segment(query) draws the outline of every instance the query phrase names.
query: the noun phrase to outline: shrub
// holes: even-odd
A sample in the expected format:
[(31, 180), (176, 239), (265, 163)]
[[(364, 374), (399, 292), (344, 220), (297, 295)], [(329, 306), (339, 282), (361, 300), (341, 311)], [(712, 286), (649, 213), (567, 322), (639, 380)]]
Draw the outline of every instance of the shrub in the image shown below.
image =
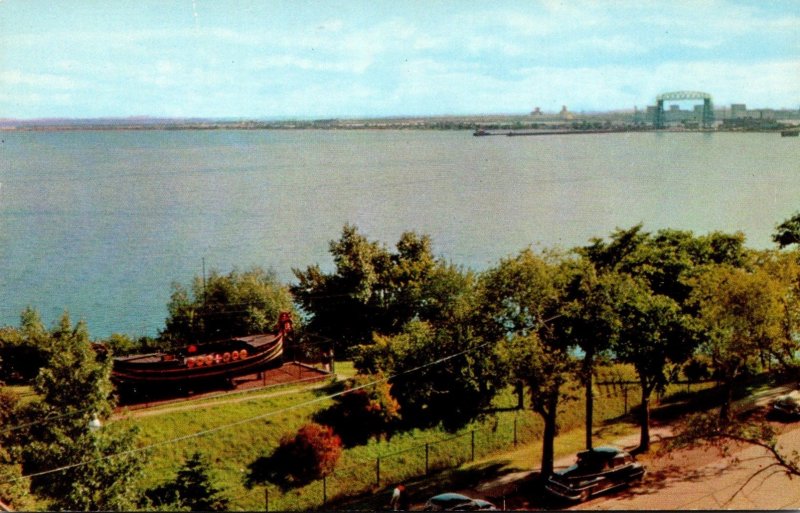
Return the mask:
[(709, 377), (711, 373), (710, 370), (710, 362), (705, 358), (696, 355), (683, 366), (683, 373), (687, 380), (691, 382), (695, 382), (700, 381)]
[(300, 428), (296, 435), (284, 437), (277, 448), (270, 457), (260, 458), (250, 465), (250, 472), (246, 484), (251, 486), (258, 482), (269, 481), (278, 485), (285, 489), (306, 484), (329, 474), (333, 471), (341, 455), (342, 449), (341, 438), (333, 432), (332, 428), (315, 423), (309, 423)]
[(316, 419), (321, 423), (332, 427), (341, 438), (344, 445), (350, 447), (365, 443), (373, 436), (391, 435), (400, 417), (400, 407), (398, 401), (391, 395), (391, 385), (385, 381), (367, 386), (366, 385), (381, 378), (380, 374), (375, 376), (359, 375), (348, 381), (345, 387), (346, 393), (336, 397), (334, 405), (318, 414)]

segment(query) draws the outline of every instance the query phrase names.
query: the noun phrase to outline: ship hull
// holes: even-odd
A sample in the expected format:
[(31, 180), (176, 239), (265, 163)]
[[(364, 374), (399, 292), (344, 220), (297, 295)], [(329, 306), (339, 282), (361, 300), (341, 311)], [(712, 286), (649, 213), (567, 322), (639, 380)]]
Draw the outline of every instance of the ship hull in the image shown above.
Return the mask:
[(139, 388), (156, 389), (166, 385), (168, 389), (178, 386), (183, 389), (202, 382), (231, 379), (235, 377), (256, 372), (282, 364), (284, 338), (282, 334), (257, 335), (195, 346), (193, 350), (184, 350), (174, 353), (157, 353), (115, 358), (112, 373), (112, 379), (119, 387), (124, 389)]

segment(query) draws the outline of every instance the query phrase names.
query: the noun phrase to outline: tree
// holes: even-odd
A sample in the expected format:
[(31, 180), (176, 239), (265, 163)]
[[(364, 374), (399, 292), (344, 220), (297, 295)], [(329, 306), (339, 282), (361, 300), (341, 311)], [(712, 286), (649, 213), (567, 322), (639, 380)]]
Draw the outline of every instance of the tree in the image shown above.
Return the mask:
[(31, 383), (47, 360), (51, 351), (49, 335), (37, 311), (31, 308), (25, 308), (20, 317), (20, 325), (18, 329), (6, 327), (0, 329), (0, 380), (10, 382)]
[(778, 244), (781, 249), (793, 244), (800, 244), (800, 212), (796, 212), (795, 214), (777, 226), (776, 231), (773, 235), (773, 241)]
[(649, 446), (649, 397), (653, 390), (663, 388), (672, 377), (677, 375), (677, 367), (690, 357), (700, 340), (692, 317), (695, 312), (689, 300), (696, 278), (704, 273), (708, 266), (724, 264), (732, 267), (745, 265), (747, 257), (744, 247), (744, 236), (740, 233), (730, 235), (718, 232), (698, 237), (687, 231), (662, 230), (653, 235), (642, 231), (640, 224), (629, 229), (614, 231), (609, 242), (594, 238), (592, 244), (578, 251), (593, 263), (600, 273), (609, 273), (612, 286), (612, 309), (618, 318), (616, 322), (601, 318), (600, 326), (617, 325), (612, 348), (618, 359), (632, 363), (636, 368), (642, 390), (641, 440), (639, 450), (647, 450)]
[(574, 359), (570, 355), (570, 340), (563, 325), (567, 286), (569, 282), (571, 263), (558, 254), (537, 255), (527, 248), (516, 257), (502, 260), (498, 266), (486, 272), (482, 278), (481, 308), (487, 340), (497, 340), (501, 345), (511, 377), (524, 383), (530, 391), (532, 408), (541, 415), (545, 424), (541, 468), (541, 477), (546, 478), (553, 472), (555, 439), (559, 404), (572, 396), (564, 387), (572, 373), (576, 371)]
[(787, 369), (798, 367), (798, 349), (800, 349), (800, 248), (790, 252), (766, 250), (751, 253), (754, 266), (773, 278), (779, 287), (778, 296), (783, 312), (781, 323), (783, 334), (768, 347), (764, 356), (768, 356), (762, 363), (768, 366), (774, 361), (779, 365)]
[(386, 276), (392, 260), (390, 253), (377, 242), (371, 242), (352, 225), (345, 225), (339, 240), (330, 242), (329, 251), (333, 257), (336, 270), (333, 274), (324, 274), (318, 265), (309, 266), (305, 271), (293, 269), (299, 283), (291, 288), (292, 293), (305, 312), (312, 314), (306, 326), (309, 331), (335, 340), (346, 347), (370, 342), (373, 331), (385, 331), (387, 322), (387, 289)]
[(566, 290), (565, 304), (562, 310), (562, 319), (558, 322), (571, 342), (584, 352), (579, 376), (584, 384), (585, 396), (585, 441), (586, 449), (592, 449), (593, 421), (593, 377), (596, 358), (608, 352), (614, 339), (618, 326), (618, 317), (615, 310), (618, 293), (616, 289), (620, 277), (614, 272), (598, 273), (595, 266), (584, 258), (575, 268)]
[[(375, 335), (374, 344), (357, 347), (354, 362), (361, 373), (381, 373), (392, 377), (392, 393), (400, 405), (403, 425), (407, 427), (429, 427), (441, 424), (447, 429), (456, 430), (482, 414), (489, 406), (497, 391), (505, 382), (503, 373), (499, 367), (494, 346), (475, 334), (472, 328), (465, 323), (436, 327), (427, 322), (415, 320), (408, 322), (400, 334), (391, 336)], [(420, 369), (412, 374), (404, 373), (414, 369)], [(459, 356), (444, 359), (453, 355)]]
[(555, 341), (545, 342), (535, 333), (521, 336), (514, 336), (503, 344), (507, 364), (512, 376), (525, 384), (529, 392), (531, 408), (542, 417), (544, 424), (542, 443), (541, 478), (545, 479), (553, 473), (554, 459), (554, 443), (557, 432), (557, 419), (559, 408), (567, 401), (575, 399), (575, 390), (570, 387), (570, 376), (577, 371), (577, 362), (569, 353), (568, 347)]
[(145, 492), (147, 503), (140, 506), (147, 508), (168, 509), (181, 509), (185, 508), (191, 511), (226, 511), (231, 501), (216, 484), (214, 477), (211, 472), (211, 464), (208, 458), (196, 451), (191, 457), (187, 459), (178, 471), (174, 479)]
[(782, 299), (786, 291), (775, 277), (759, 268), (750, 271), (725, 265), (712, 267), (696, 280), (692, 299), (707, 337), (701, 349), (711, 358), (714, 369), (720, 377), (724, 388), (724, 397), (720, 415), (721, 422), (731, 421), (730, 410), (735, 383), (749, 369), (756, 368), (766, 355), (775, 352), (776, 348), (787, 342), (783, 322), (785, 315)]
[[(365, 443), (373, 436), (378, 437), (392, 433), (400, 418), (400, 406), (397, 400), (391, 395), (391, 385), (385, 381), (380, 373), (376, 375), (358, 375), (345, 384), (344, 393), (334, 398), (334, 404), (317, 415), (316, 420), (321, 424), (331, 426), (340, 437), (345, 445), (350, 447)], [(371, 385), (376, 379), (380, 382)]]
[(31, 487), (36, 494), (50, 499), (52, 509), (87, 510), (130, 509), (134, 503), (132, 484), (141, 470), (141, 456), (130, 452), (135, 446), (136, 430), (110, 425), (95, 431), (88, 426), (93, 419), (107, 420), (113, 410), (112, 387), (110, 380), (111, 360), (106, 355), (96, 352), (89, 340), (85, 325), (79, 322), (74, 328), (66, 312), (56, 327), (50, 332), (49, 343), (52, 348), (50, 359), (37, 377), (34, 388), (42, 400), (22, 405), (17, 412), (17, 420), (24, 428), (14, 431), (13, 439), (8, 441), (13, 453), (18, 454), (26, 474), (43, 473), (31, 479)]
[(640, 442), (638, 450), (644, 452), (649, 450), (650, 397), (653, 391), (663, 389), (675, 376), (683, 363), (691, 356), (698, 342), (697, 330), (692, 318), (683, 312), (676, 301), (666, 296), (653, 293), (646, 284), (632, 278), (626, 278), (624, 286), (626, 290), (618, 305), (619, 325), (612, 349), (618, 360), (633, 365), (637, 373), (641, 391)]
[(189, 342), (201, 342), (260, 333), (273, 330), (278, 320), (280, 312), (293, 310), (292, 297), (287, 287), (279, 283), (274, 273), (256, 267), (244, 272), (234, 270), (225, 275), (213, 270), (207, 278), (195, 277), (190, 290), (179, 284), (173, 284), (173, 291), (168, 308), (169, 313), (164, 330), (160, 334), (161, 341), (172, 346), (185, 344)]
[(319, 265), (310, 266), (305, 270), (293, 269), (299, 282), (291, 288), (296, 300), (310, 317), (307, 326), (308, 331), (335, 341), (344, 349), (372, 343), (374, 333), (385, 335), (397, 335), (409, 321), (416, 319), (438, 323), (456, 315), (473, 282), (472, 275), (435, 258), (432, 253), (430, 237), (412, 232), (403, 233), (393, 253), (377, 241), (371, 241), (354, 226), (346, 224), (339, 240), (330, 242), (329, 251), (334, 260), (335, 271), (329, 274), (323, 273)]

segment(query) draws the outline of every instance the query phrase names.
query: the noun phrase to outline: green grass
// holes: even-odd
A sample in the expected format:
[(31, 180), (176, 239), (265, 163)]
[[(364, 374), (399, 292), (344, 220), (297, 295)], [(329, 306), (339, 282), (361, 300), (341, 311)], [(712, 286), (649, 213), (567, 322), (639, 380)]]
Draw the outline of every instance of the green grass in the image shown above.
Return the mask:
[[(147, 410), (161, 412), (157, 415), (135, 416), (137, 412), (114, 422), (120, 426), (138, 426), (140, 446), (149, 446), (144, 473), (136, 485), (144, 490), (171, 480), (187, 458), (197, 451), (209, 457), (216, 482), (231, 499), (231, 510), (263, 510), (265, 500), (264, 485), (249, 489), (244, 485), (249, 466), (260, 457), (270, 455), (283, 436), (295, 433), (300, 426), (310, 421), (315, 412), (332, 404), (326, 395), (337, 387), (319, 388), (324, 382), (298, 386), (285, 386), (218, 397), (201, 398)], [(494, 400), (496, 411), (452, 434), (439, 428), (398, 433), (389, 440), (372, 440), (368, 444), (345, 450), (334, 474), (325, 479), (285, 493), (275, 486), (268, 485), (270, 510), (307, 510), (323, 506), (323, 493), (328, 501), (343, 500), (347, 497), (359, 496), (379, 500), (389, 487), (399, 482), (443, 483), (450, 479), (470, 481), (483, 475), (539, 467), (543, 421), (529, 409), (515, 411), (516, 397), (510, 389)], [(595, 389), (595, 430), (597, 443), (608, 442), (637, 429), (627, 414), (639, 404), (639, 389), (633, 385), (627, 386), (627, 405), (622, 387), (597, 385)], [(556, 442), (556, 456), (572, 454), (583, 447), (584, 403), (581, 390), (577, 389), (574, 400), (564, 403), (559, 412), (559, 437)], [(668, 389), (662, 400), (675, 402), (694, 395), (701, 388), (694, 384), (689, 395), (684, 385), (674, 385)], [(336, 362), (336, 373), (347, 376), (356, 374), (351, 362)], [(425, 477), (426, 463), (426, 444), (429, 476)]]
[[(511, 454), (509, 464), (520, 469), (538, 465), (538, 449), (542, 423), (538, 415), (529, 410), (514, 411), (510, 409), (517, 401), (510, 389), (495, 400), (498, 411), (470, 424), (454, 434), (441, 429), (413, 430), (397, 434), (389, 440), (372, 440), (368, 444), (345, 450), (334, 474), (325, 480), (283, 493), (279, 488), (269, 485), (270, 508), (278, 510), (307, 510), (323, 505), (323, 492), (328, 501), (354, 494), (379, 492), (392, 483), (404, 482), (426, 474), (426, 448), (429, 473), (489, 460), (498, 454)], [(325, 392), (303, 388), (291, 394), (234, 403), (221, 403), (219, 398), (192, 401), (204, 405), (201, 409), (164, 413), (160, 415), (130, 419), (122, 422), (135, 423), (141, 431), (140, 439), (143, 444), (155, 444), (259, 416), (265, 417), (150, 450), (145, 475), (139, 484), (145, 489), (171, 479), (186, 457), (197, 451), (210, 456), (219, 483), (233, 500), (231, 510), (253, 510), (264, 508), (264, 487), (248, 489), (243, 484), (249, 465), (259, 457), (269, 455), (284, 435), (293, 433), (312, 418), (314, 412), (330, 404), (327, 399), (301, 408), (271, 414), (308, 401), (319, 399)], [(565, 442), (561, 450), (575, 452), (583, 442), (584, 405), (581, 398), (564, 405), (559, 417), (561, 433), (575, 433), (575, 442)], [(624, 416), (624, 399), (619, 390), (606, 390), (597, 389), (595, 418), (597, 426), (607, 430), (605, 423)], [(629, 391), (629, 409), (637, 402), (637, 394)], [(347, 366), (338, 363), (337, 372), (347, 372)], [(508, 452), (514, 447), (516, 426), (517, 451)]]
[(26, 404), (33, 401), (37, 399), (38, 397), (32, 386), (28, 385), (6, 385), (4, 386), (0, 386), (0, 388), (17, 396), (21, 404)]
[(358, 373), (352, 361), (338, 361), (338, 359), (335, 363), (335, 368), (336, 374), (346, 378), (350, 378), (354, 377)]
[[(249, 465), (259, 457), (270, 453), (285, 434), (294, 432), (303, 424), (309, 420), (315, 411), (329, 404), (327, 400), (295, 409), (297, 404), (319, 399), (319, 393), (307, 388), (298, 390), (292, 394), (233, 403), (220, 403), (218, 399), (205, 407), (198, 409), (165, 413), (155, 416), (133, 417), (119, 421), (120, 425), (136, 425), (140, 431), (139, 440), (143, 446), (155, 445), (183, 437), (190, 437), (183, 440), (155, 447), (146, 452), (148, 459), (144, 475), (138, 484), (143, 489), (149, 488), (173, 478), (185, 459), (195, 452), (200, 452), (210, 457), (218, 483), (233, 499), (233, 509), (251, 510), (263, 508), (263, 490), (247, 490), (243, 483)], [(197, 433), (215, 429), (219, 430), (200, 436), (192, 436)]]

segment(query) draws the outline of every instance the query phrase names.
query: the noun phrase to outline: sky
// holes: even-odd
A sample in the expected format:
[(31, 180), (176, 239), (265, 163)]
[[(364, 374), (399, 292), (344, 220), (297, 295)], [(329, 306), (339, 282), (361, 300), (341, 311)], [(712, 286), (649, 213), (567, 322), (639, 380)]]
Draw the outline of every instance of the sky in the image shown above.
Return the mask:
[(654, 103), (658, 93), (693, 90), (711, 93), (716, 107), (745, 102), (749, 108), (800, 108), (800, 0), (597, 1), (375, 0), (354, 1), (140, 0), (0, 0), (0, 118), (191, 117), (262, 119), (492, 114), (525, 114), (536, 108), (555, 113), (564, 105), (574, 112), (641, 109)]

